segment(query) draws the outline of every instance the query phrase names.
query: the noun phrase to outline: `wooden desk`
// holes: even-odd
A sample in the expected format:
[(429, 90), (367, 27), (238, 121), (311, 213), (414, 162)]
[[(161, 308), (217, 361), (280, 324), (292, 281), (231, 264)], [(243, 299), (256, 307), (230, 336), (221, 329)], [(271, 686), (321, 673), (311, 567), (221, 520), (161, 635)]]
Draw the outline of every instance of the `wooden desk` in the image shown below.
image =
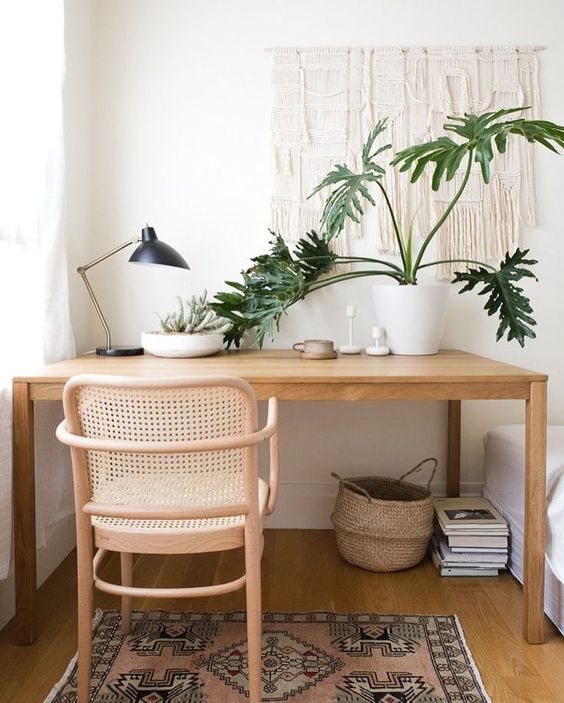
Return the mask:
[(15, 377), (13, 385), (13, 451), (17, 642), (30, 644), (34, 641), (36, 628), (36, 565), (34, 459), (34, 402), (44, 400), (61, 400), (64, 382), (74, 374), (87, 373), (145, 376), (174, 376), (226, 374), (244, 378), (253, 386), (260, 400), (275, 394), (280, 400), (448, 400), (447, 485), (448, 495), (459, 495), (461, 401), (469, 399), (521, 399), (526, 405), (525, 535), (523, 621), (524, 636), (531, 643), (541, 643), (544, 638), (544, 559), (546, 496), (546, 376), (460, 351), (441, 351), (437, 356), (415, 357), (390, 356), (382, 357), (352, 356), (320, 361), (303, 361), (292, 351), (233, 351), (202, 359), (164, 359), (151, 356), (113, 358), (88, 355), (46, 366), (28, 375)]

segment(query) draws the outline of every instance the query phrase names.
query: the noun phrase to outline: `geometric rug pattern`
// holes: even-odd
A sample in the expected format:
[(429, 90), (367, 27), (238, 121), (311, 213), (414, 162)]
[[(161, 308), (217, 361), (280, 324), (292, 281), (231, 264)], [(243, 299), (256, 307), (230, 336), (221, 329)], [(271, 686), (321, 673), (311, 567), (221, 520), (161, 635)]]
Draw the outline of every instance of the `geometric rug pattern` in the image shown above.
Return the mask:
[[(349, 614), (326, 612), (304, 613), (263, 613), (262, 680), (264, 702), (290, 701), (294, 703), (490, 703), (455, 616)], [(120, 629), (119, 610), (96, 611), (93, 627), (93, 655), (91, 689), (91, 703), (242, 703), (247, 700), (247, 650), (244, 612), (218, 613), (170, 612), (159, 610), (133, 611), (131, 633), (124, 637)], [(76, 703), (76, 659), (44, 703)]]

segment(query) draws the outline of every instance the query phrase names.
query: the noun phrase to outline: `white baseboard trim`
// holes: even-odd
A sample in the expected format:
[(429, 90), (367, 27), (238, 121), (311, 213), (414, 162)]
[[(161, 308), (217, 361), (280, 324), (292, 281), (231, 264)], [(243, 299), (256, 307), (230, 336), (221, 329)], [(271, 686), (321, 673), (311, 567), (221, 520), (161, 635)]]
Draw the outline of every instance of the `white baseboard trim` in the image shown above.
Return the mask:
[[(273, 514), (267, 518), (266, 527), (276, 529), (332, 529), (330, 518), (334, 506), (337, 493), (338, 485), (336, 481), (332, 483), (314, 483), (280, 482), (277, 505)], [(483, 484), (479, 482), (473, 483), (461, 483), (461, 495), (481, 495)], [(434, 495), (441, 496), (446, 495), (446, 482), (437, 482), (432, 484), (431, 490)]]

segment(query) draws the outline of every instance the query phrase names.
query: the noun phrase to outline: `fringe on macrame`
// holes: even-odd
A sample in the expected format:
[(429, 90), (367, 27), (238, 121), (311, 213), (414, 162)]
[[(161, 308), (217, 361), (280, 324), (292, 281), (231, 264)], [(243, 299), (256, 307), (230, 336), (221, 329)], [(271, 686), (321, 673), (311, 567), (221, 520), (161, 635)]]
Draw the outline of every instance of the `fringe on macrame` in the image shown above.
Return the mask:
[(286, 242), (296, 242), (299, 238), (299, 204), (294, 201), (278, 199), (272, 199), (271, 204), (271, 229), (276, 233), (281, 235)]
[(490, 228), (487, 234), (487, 240), (484, 244), (484, 257), (498, 261), (508, 252), (512, 252), (518, 247), (519, 241), (520, 217), (519, 207), (520, 185), (520, 180), (518, 176), (509, 177), (502, 174), (496, 174), (486, 192), (486, 206)]
[[(468, 259), (475, 260), (479, 258), (484, 238), (482, 211), (481, 203), (471, 202), (460, 203), (459, 202), (449, 216), (447, 220), (441, 228), (435, 240), (436, 245), (433, 259), (440, 261), (451, 259)], [(445, 264), (437, 265), (432, 271), (436, 276), (444, 279), (451, 278), (455, 271), (466, 269), (466, 264)], [(436, 208), (437, 219), (443, 214), (447, 204), (439, 203)]]
[[(440, 230), (436, 242), (435, 258), (439, 260), (461, 258), (477, 261), (491, 261), (498, 264), (507, 251), (512, 252), (518, 247), (520, 218), (519, 213), (519, 179), (509, 179), (500, 174), (496, 174), (485, 192), (484, 201), (461, 202), (457, 204)], [(462, 264), (442, 264), (435, 269), (439, 278), (451, 278), (454, 272), (466, 269), (468, 265)], [(434, 210), (437, 220), (444, 212), (448, 203), (439, 203)]]

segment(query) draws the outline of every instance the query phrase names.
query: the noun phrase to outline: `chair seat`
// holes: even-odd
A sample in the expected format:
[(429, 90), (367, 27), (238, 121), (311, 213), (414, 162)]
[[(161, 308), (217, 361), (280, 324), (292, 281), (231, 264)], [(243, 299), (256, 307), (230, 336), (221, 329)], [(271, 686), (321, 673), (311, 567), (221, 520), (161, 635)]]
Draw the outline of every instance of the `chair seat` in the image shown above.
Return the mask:
[[(183, 520), (142, 520), (93, 516), (92, 521), (96, 546), (107, 550), (128, 552), (161, 554), (172, 553), (193, 553), (237, 548), (244, 545), (244, 516)], [(258, 499), (260, 520), (263, 525), (269, 494), (269, 484), (262, 479), (258, 479)]]

